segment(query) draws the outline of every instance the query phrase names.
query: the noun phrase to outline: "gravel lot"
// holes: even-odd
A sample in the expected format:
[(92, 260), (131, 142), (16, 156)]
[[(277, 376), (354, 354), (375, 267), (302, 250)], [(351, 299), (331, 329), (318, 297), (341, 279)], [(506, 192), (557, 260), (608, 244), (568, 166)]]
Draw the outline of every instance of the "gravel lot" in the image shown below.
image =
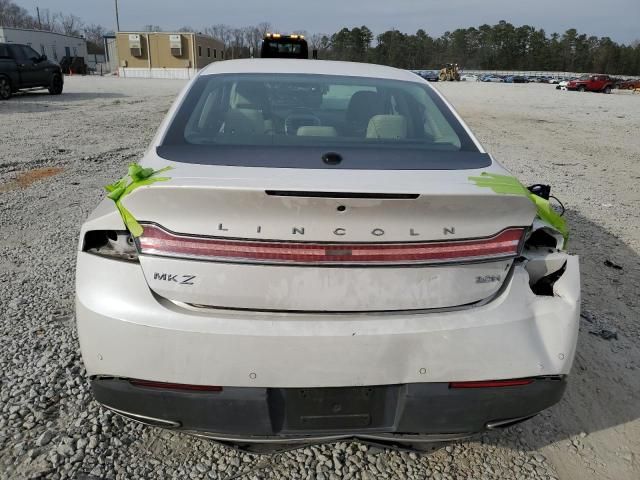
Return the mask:
[(73, 313), (75, 253), (79, 225), (103, 196), (102, 186), (123, 174), (128, 163), (139, 158), (183, 82), (173, 81), (72, 77), (67, 80), (65, 95), (55, 97), (31, 92), (0, 103), (0, 389), (0, 479), (44, 478), (61, 479), (199, 478), (226, 479), (250, 470), (245, 478), (386, 479), (594, 479), (637, 480), (640, 476), (640, 217), (640, 96), (618, 91), (611, 95), (561, 92), (548, 85), (508, 85), (461, 82), (438, 85), (497, 159), (527, 183), (550, 183), (565, 205), (572, 232), (570, 249), (581, 256), (583, 286), (583, 314), (579, 348), (568, 392), (560, 404), (527, 423), (422, 455), (350, 443), (300, 449), (271, 459), (244, 454), (202, 440), (139, 425), (110, 414), (93, 402), (79, 352)]

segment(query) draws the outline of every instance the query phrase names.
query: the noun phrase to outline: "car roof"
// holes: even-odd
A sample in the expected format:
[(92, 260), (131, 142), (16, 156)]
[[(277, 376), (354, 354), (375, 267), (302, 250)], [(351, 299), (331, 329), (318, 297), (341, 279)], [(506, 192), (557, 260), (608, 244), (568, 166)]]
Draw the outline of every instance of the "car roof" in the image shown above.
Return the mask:
[(201, 71), (200, 75), (251, 73), (288, 73), (353, 76), (407, 81), (418, 83), (425, 83), (420, 77), (409, 71), (381, 65), (351, 62), (316, 60), (288, 59), (239, 59), (237, 60), (228, 60), (211, 63)]

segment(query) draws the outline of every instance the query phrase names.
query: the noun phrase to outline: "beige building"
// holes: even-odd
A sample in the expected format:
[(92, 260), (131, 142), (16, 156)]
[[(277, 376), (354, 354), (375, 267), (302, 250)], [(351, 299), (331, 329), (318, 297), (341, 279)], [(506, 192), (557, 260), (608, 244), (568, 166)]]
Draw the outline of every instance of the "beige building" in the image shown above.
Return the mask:
[(224, 59), (224, 48), (222, 42), (210, 36), (195, 33), (175, 32), (117, 32), (116, 37), (116, 46), (120, 76), (127, 77), (162, 78), (191, 78), (200, 69), (213, 62)]

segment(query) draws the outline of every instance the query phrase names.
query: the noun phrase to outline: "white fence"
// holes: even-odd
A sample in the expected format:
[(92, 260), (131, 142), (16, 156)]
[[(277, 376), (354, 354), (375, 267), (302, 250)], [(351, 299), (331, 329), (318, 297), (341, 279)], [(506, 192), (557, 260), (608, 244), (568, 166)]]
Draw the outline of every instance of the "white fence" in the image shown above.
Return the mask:
[(118, 73), (121, 78), (142, 78), (165, 79), (181, 79), (181, 80), (193, 78), (199, 70), (192, 68), (127, 68), (120, 67)]

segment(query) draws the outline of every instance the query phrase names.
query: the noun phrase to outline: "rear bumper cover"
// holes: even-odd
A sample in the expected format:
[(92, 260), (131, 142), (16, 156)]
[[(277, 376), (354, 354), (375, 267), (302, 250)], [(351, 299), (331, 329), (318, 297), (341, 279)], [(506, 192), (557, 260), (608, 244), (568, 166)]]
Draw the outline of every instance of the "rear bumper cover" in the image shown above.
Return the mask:
[(537, 296), (530, 290), (528, 272), (521, 266), (516, 266), (512, 277), (502, 293), (487, 305), (453, 311), (401, 312), (390, 314), (338, 314), (268, 313), (185, 308), (152, 295), (139, 264), (114, 261), (81, 252), (78, 257), (76, 312), (79, 338), (84, 361), (88, 375), (140, 379), (198, 385), (219, 385), (231, 387), (302, 388), (408, 384), (535, 377), (568, 374), (574, 357), (579, 320), (580, 290), (578, 259), (568, 255), (565, 273), (554, 283), (554, 296)]
[(93, 378), (92, 388), (96, 399), (105, 406), (127, 417), (146, 423), (185, 431), (221, 440), (250, 442), (279, 441), (284, 442), (354, 438), (402, 441), (437, 441), (463, 438), (492, 427), (509, 424), (532, 416), (558, 402), (566, 387), (565, 377), (538, 377), (529, 385), (494, 388), (449, 388), (449, 383), (426, 383), (364, 387), (312, 388), (308, 389), (282, 388), (225, 387), (221, 392), (190, 392), (135, 385), (124, 379)]

